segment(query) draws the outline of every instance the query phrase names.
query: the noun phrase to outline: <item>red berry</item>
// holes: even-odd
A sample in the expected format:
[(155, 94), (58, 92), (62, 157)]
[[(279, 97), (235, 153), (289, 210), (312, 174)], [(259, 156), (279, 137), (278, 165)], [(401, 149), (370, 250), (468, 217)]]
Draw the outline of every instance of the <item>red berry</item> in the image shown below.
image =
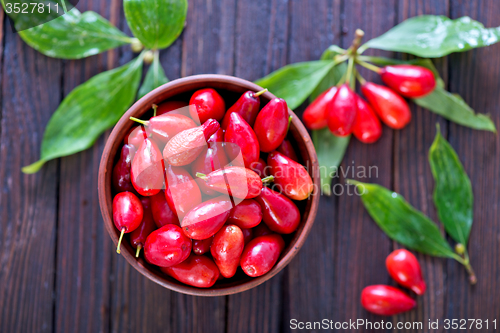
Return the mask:
[(250, 165), (250, 169), (257, 173), (261, 178), (265, 177), (269, 175), (269, 173), (266, 162), (261, 158), (260, 158), (256, 161), (251, 163)]
[(151, 205), (152, 215), (155, 223), (158, 228), (168, 224), (174, 224), (180, 226), (179, 220), (177, 216), (170, 207), (167, 202), (166, 197), (164, 190), (162, 190), (157, 194), (151, 197)]
[(116, 227), (121, 233), (117, 248), (117, 253), (120, 253), (120, 245), (124, 233), (129, 233), (138, 228), (143, 218), (144, 210), (141, 201), (137, 197), (137, 196), (130, 192), (121, 192), (114, 197), (112, 206), (113, 216), (113, 220)]
[(158, 106), (157, 110), (156, 115), (159, 116), (166, 113), (175, 114), (184, 114), (183, 110), (178, 110), (188, 106), (189, 105), (185, 102), (179, 101), (168, 101), (163, 103), (162, 103)]
[(131, 176), (132, 184), (139, 194), (145, 196), (151, 196), (157, 194), (162, 189), (164, 184), (162, 155), (154, 141), (148, 138), (144, 140), (142, 144), (136, 153), (132, 162), (131, 169)]
[(121, 151), (120, 159), (114, 167), (112, 177), (113, 187), (116, 192), (135, 191), (135, 190), (131, 182), (131, 166), (133, 158), (135, 154), (135, 146), (128, 144), (124, 144)]
[(191, 118), (195, 120), (195, 121), (199, 119), (199, 124), (204, 124), (207, 120), (211, 118), (220, 121), (223, 119), (226, 110), (225, 107), (225, 103), (223, 99), (213, 88), (207, 88), (196, 91), (192, 96), (189, 103), (190, 109)]
[(244, 164), (247, 168), (254, 162), (259, 159), (259, 142), (256, 134), (248, 123), (237, 113), (232, 113), (225, 133), (224, 140), (226, 143), (226, 150), (228, 153), (230, 160), (236, 159), (240, 153), (243, 159)]
[[(209, 148), (205, 149), (191, 165), (191, 173), (194, 177), (198, 173), (204, 174), (208, 174), (213, 171), (220, 169), (228, 164), (229, 162), (226, 156), (224, 148), (224, 144), (221, 142), (209, 142)], [(216, 191), (207, 186), (207, 184), (201, 178), (195, 177), (195, 179), (201, 191), (205, 194), (210, 196), (214, 196), (218, 195)]]
[(207, 140), (220, 129), (220, 125), (215, 119), (209, 119), (200, 126), (182, 131), (175, 135), (166, 145), (163, 151), (163, 157), (167, 162), (173, 166), (183, 166), (192, 163), (207, 146)]
[(356, 95), (347, 84), (343, 84), (338, 90), (331, 102), (328, 104), (327, 118), (329, 130), (336, 136), (346, 136), (350, 134), (356, 117), (357, 111)]
[(273, 232), (269, 229), (265, 223), (261, 223), (252, 229), (249, 229), (253, 231), (253, 237), (255, 238), (261, 236), (273, 234)]
[(201, 255), (206, 253), (211, 250), (210, 249), (213, 240), (213, 236), (206, 239), (200, 240), (193, 240), (193, 245), (192, 249), (194, 254)]
[(418, 98), (426, 95), (433, 91), (436, 85), (436, 81), (432, 71), (423, 67), (411, 65), (394, 65), (392, 66), (386, 66), (381, 69), (380, 74), (383, 82), (399, 94), (409, 98)]
[(393, 279), (401, 285), (410, 289), (418, 295), (423, 295), (426, 289), (426, 285), (423, 279), (420, 265), (416, 257), (410, 252), (404, 249), (400, 249), (392, 252), (386, 259), (386, 266), (389, 273)]
[(131, 245), (137, 249), (136, 256), (138, 258), (140, 250), (144, 247), (147, 238), (156, 228), (151, 209), (151, 201), (150, 197), (144, 197), (140, 199), (143, 206), (143, 218), (140, 224), (136, 229), (131, 232), (130, 237)]
[(263, 184), (261, 178), (252, 170), (236, 166), (231, 166), (211, 172), (207, 175), (201, 177), (209, 188), (221, 193), (223, 193), (241, 199), (248, 199), (256, 197), (260, 194)]
[(241, 256), (240, 265), (244, 272), (251, 277), (256, 277), (261, 276), (269, 272), (276, 263), (285, 246), (285, 244), (281, 236), (276, 234), (257, 237), (250, 241), (245, 247)]
[(248, 244), (253, 237), (253, 229), (250, 229), (240, 228), (243, 234), (244, 239), (244, 243), (245, 245)]
[(184, 168), (168, 166), (165, 171), (167, 184), (165, 192), (166, 200), (170, 208), (179, 218), (183, 218), (191, 209), (202, 202), (202, 196), (199, 188), (196, 182)]
[(298, 162), (298, 158), (292, 145), (290, 141), (286, 139), (282, 141), (282, 143), (276, 150), (285, 156), (296, 162)]
[(274, 184), (278, 186), (285, 195), (294, 200), (302, 200), (307, 199), (314, 189), (312, 180), (306, 169), (300, 164), (287, 157), (280, 153), (275, 151), (270, 153), (268, 156), (267, 163), (270, 168), (270, 172), (274, 177)]
[(191, 251), (192, 244), (191, 240), (183, 233), (181, 228), (173, 224), (168, 224), (159, 229), (156, 230), (147, 237), (144, 250), (145, 258), (150, 263), (162, 267), (168, 267), (176, 265), (187, 259)]
[(135, 126), (131, 128), (127, 134), (124, 139), (124, 144), (128, 144), (133, 145), (136, 149), (137, 150), (141, 146), (145, 139), (149, 137), (149, 133), (147, 133), (146, 128), (144, 125), (138, 125), (140, 126)]
[(257, 117), (253, 127), (256, 135), (259, 142), (260, 150), (264, 152), (270, 152), (278, 148), (286, 136), (288, 128), (289, 118), (288, 108), (284, 99), (276, 98), (266, 104)]
[(192, 209), (184, 218), (181, 222), (181, 226), (184, 233), (190, 238), (200, 240), (208, 238), (215, 234), (225, 223), (229, 215), (232, 205), (231, 201), (228, 197), (223, 195), (203, 202)]
[(380, 315), (390, 316), (405, 312), (410, 310), (416, 306), (416, 302), (405, 293), (398, 289), (390, 286), (382, 285), (372, 285), (363, 289), (361, 296), (361, 305), (368, 311)]
[(252, 228), (257, 226), (261, 222), (263, 214), (260, 206), (254, 199), (248, 199), (243, 201), (233, 207), (228, 218), (228, 222), (236, 225), (242, 228)]
[(358, 111), (354, 125), (352, 129), (352, 132), (356, 138), (360, 141), (364, 143), (374, 143), (381, 137), (382, 133), (382, 127), (380, 122), (377, 116), (369, 104), (361, 98), (362, 97), (357, 96), (357, 105)]
[(145, 121), (135, 118), (130, 118), (133, 120), (139, 122), (145, 126), (147, 134), (151, 133), (153, 139), (159, 144), (163, 146), (167, 144), (169, 140), (177, 134), (185, 130), (197, 127), (193, 120), (188, 117), (184, 115), (178, 114), (169, 113), (165, 114), (152, 117), (149, 121)]
[(200, 288), (207, 288), (212, 287), (219, 278), (220, 274), (216, 264), (209, 258), (205, 256), (192, 255), (183, 262), (172, 267), (160, 268), (163, 272), (177, 280), (188, 285)]
[(215, 235), (210, 249), (212, 256), (222, 275), (226, 278), (234, 276), (239, 265), (240, 257), (244, 248), (244, 236), (240, 228), (235, 225), (229, 224), (221, 228)]
[(302, 119), (305, 125), (308, 129), (315, 130), (321, 129), (327, 126), (328, 122), (327, 119), (328, 111), (327, 113), (328, 105), (334, 97), (338, 89), (335, 85), (324, 92), (315, 99), (305, 110), (303, 114)]
[(367, 99), (382, 121), (388, 126), (395, 129), (400, 129), (406, 126), (411, 121), (411, 113), (408, 105), (403, 98), (387, 87), (369, 82), (362, 85), (361, 90), (364, 95)]
[(283, 195), (264, 186), (261, 193), (258, 197), (254, 198), (261, 206), (263, 213), (263, 219), (265, 223), (272, 231), (283, 234), (290, 234), (296, 230), (300, 222), (300, 212), (294, 203), (289, 199)]
[(231, 113), (238, 113), (251, 127), (255, 122), (255, 120), (260, 109), (260, 98), (255, 92), (251, 91), (247, 91), (228, 109), (221, 124), (221, 128), (225, 130), (229, 124), (230, 118)]

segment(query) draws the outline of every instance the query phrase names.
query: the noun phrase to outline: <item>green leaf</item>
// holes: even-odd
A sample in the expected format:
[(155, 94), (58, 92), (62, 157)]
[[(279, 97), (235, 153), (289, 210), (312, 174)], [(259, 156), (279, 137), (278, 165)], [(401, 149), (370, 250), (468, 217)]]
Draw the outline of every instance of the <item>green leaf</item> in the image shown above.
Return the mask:
[(457, 256), (443, 237), (437, 226), (423, 214), (406, 202), (402, 196), (383, 187), (376, 184), (370, 184), (349, 180), (349, 183), (356, 185), (361, 196), (364, 205), (370, 215), (383, 231), (392, 239), (411, 249), (427, 254), (440, 257), (444, 257), (457, 258)]
[(293, 110), (302, 104), (326, 75), (337, 64), (333, 61), (329, 60), (322, 60), (318, 61), (302, 62), (285, 66), (254, 82), (264, 88), (268, 88), (268, 90), (278, 97), (285, 99), (289, 108)]
[(435, 182), (435, 187), (433, 197), (440, 221), (444, 224), (445, 229), (450, 236), (457, 242), (467, 246), (469, 236), (473, 220), (473, 196), (471, 182), (462, 165), (456, 153), (451, 146), (442, 136), (438, 127), (436, 137), (429, 151), (429, 159), (430, 165)]
[[(345, 62), (343, 62), (330, 69), (330, 70), (317, 86), (310, 95), (309, 100), (311, 102), (319, 96), (323, 92), (329, 88), (337, 84), (347, 70), (347, 66)], [(333, 60), (335, 56), (340, 55), (344, 50), (335, 45), (332, 45), (324, 51), (321, 57), (321, 60)]]
[(463, 17), (453, 20), (443, 16), (425, 15), (411, 18), (394, 27), (384, 34), (367, 42), (359, 49), (373, 48), (407, 53), (426, 58), (433, 58), (445, 56), (454, 52), (461, 52), (480, 47), (491, 45), (498, 42), (500, 37), (500, 27), (494, 28), (484, 28), (483, 24), (474, 20), (469, 17)]
[(125, 16), (129, 26), (134, 36), (138, 38), (146, 48), (155, 49), (162, 49), (167, 47), (175, 41), (181, 33), (184, 27), (188, 6), (187, 0), (124, 0), (124, 6)]
[(118, 68), (98, 74), (69, 93), (52, 116), (45, 130), (41, 148), (41, 157), (39, 161), (22, 169), (26, 173), (33, 173), (38, 171), (44, 163), (52, 159), (73, 154), (91, 147), (99, 136), (107, 129), (115, 124), (134, 100), (140, 82), (143, 58), (143, 53), (137, 58)]
[(331, 187), (332, 179), (335, 175), (342, 160), (350, 140), (350, 136), (344, 137), (338, 137), (333, 135), (328, 128), (324, 128), (324, 129), (312, 131), (312, 139), (317, 153), (320, 170), (321, 188), (323, 193), (329, 197), (331, 194)]
[(415, 103), (435, 113), (440, 115), (449, 120), (464, 126), (479, 130), (484, 130), (494, 132), (496, 132), (496, 127), (488, 115), (474, 113), (473, 109), (469, 107), (459, 95), (449, 93), (440, 86), (438, 85), (432, 93), (421, 98), (413, 99)]
[(119, 46), (130, 43), (133, 39), (129, 37), (119, 30), (108, 21), (96, 13), (91, 11), (87, 11), (82, 14), (75, 8), (64, 15), (38, 26), (19, 32), (19, 34), (24, 41), (33, 48), (47, 56), (66, 59), (77, 59), (91, 56)]
[(142, 98), (144, 96), (148, 93), (169, 81), (164, 72), (159, 60), (159, 54), (156, 50), (153, 62), (149, 68), (145, 77), (144, 81), (139, 90), (138, 94), (138, 98)]

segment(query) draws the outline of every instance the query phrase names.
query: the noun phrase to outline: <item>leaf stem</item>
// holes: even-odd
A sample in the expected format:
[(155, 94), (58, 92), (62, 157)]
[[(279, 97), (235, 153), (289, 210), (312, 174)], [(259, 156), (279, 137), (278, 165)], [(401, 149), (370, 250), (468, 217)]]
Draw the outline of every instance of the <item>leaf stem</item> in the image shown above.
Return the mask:
[(147, 121), (142, 120), (134, 117), (130, 117), (129, 119), (139, 123), (145, 126), (148, 126), (149, 124), (149, 122)]
[(380, 68), (374, 65), (361, 60), (358, 58), (357, 60), (356, 58), (356, 63), (362, 66), (379, 74), (380, 74), (381, 70)]
[(473, 285), (477, 283), (477, 277), (470, 263), (469, 258), (467, 251), (465, 251), (464, 256), (464, 258), (458, 255), (454, 254), (453, 259), (454, 259), (463, 265), (467, 271), (469, 275), (469, 283)]

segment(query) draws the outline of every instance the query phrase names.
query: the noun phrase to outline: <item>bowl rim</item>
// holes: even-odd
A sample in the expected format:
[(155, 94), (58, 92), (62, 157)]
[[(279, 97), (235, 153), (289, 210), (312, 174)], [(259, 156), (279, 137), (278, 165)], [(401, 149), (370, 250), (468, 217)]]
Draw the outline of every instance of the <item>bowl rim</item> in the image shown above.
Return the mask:
[[(239, 293), (255, 287), (270, 279), (286, 267), (302, 247), (309, 234), (315, 219), (319, 204), (320, 188), (318, 159), (311, 139), (305, 127), (293, 111), (289, 109), (289, 113), (292, 117), (291, 125), (298, 133), (304, 144), (311, 163), (309, 172), (313, 181), (314, 191), (307, 200), (310, 200), (308, 215), (303, 228), (291, 242), (287, 254), (281, 255), (279, 260), (269, 272), (261, 276), (233, 285), (214, 289), (210, 288), (205, 289), (193, 287), (179, 282), (171, 282), (161, 275), (153, 272), (143, 264), (143, 259), (137, 259), (129, 247), (128, 242), (122, 245), (121, 255), (140, 273), (152, 281), (168, 289), (185, 294), (196, 296), (224, 296)], [(202, 74), (189, 76), (171, 81), (155, 89), (134, 103), (121, 117), (113, 129), (106, 142), (101, 158), (98, 177), (98, 196), (103, 219), (106, 229), (114, 244), (117, 245), (119, 232), (115, 228), (112, 218), (111, 206), (107, 200), (112, 197), (111, 186), (106, 186), (107, 181), (111, 180), (112, 168), (108, 170), (109, 160), (114, 158), (116, 153), (112, 154), (113, 145), (131, 116), (141, 115), (150, 110), (153, 103), (158, 104), (166, 99), (171, 98), (189, 89), (182, 91), (183, 87), (206, 82), (208, 87), (212, 84), (232, 85), (246, 90), (259, 91), (264, 89), (253, 82), (232, 76), (217, 74)], [(269, 100), (276, 98), (272, 93), (266, 92), (261, 96)]]

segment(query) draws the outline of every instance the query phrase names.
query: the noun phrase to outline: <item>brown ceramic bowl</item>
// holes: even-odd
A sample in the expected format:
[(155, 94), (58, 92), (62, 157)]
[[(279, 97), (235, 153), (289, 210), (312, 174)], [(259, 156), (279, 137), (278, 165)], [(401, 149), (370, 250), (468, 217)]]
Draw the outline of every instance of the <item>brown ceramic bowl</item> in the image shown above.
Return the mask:
[[(289, 112), (293, 117), (288, 137), (295, 146), (303, 164), (306, 165), (315, 185), (315, 190), (308, 200), (296, 202), (302, 216), (301, 222), (296, 232), (291, 235), (285, 235), (286, 247), (273, 269), (265, 275), (255, 278), (248, 277), (240, 270), (235, 277), (218, 281), (212, 288), (204, 289), (188, 286), (162, 273), (157, 267), (146, 262), (143, 257), (135, 258), (135, 251), (125, 236), (121, 246), (121, 255), (138, 271), (151, 280), (166, 288), (179, 292), (191, 295), (204, 296), (220, 296), (238, 293), (252, 288), (263, 283), (274, 276), (288, 264), (300, 249), (309, 234), (317, 212), (319, 201), (319, 195), (316, 189), (320, 189), (317, 156), (309, 134), (297, 116), (290, 109)], [(263, 89), (254, 83), (236, 77), (221, 75), (197, 75), (176, 80), (168, 83), (156, 89), (139, 100), (124, 114), (114, 128), (106, 143), (101, 160), (99, 171), (98, 190), (101, 210), (106, 228), (114, 243), (117, 244), (120, 233), (115, 227), (112, 218), (112, 201), (114, 194), (112, 187), (112, 169), (118, 157), (125, 135), (135, 123), (128, 118), (132, 116), (141, 118), (151, 110), (151, 104), (157, 104), (169, 100), (183, 100), (188, 102), (191, 94), (196, 90), (208, 87), (216, 89), (224, 98), (228, 107), (234, 103), (246, 90), (259, 91)], [(275, 97), (269, 91), (260, 96), (262, 106)]]

